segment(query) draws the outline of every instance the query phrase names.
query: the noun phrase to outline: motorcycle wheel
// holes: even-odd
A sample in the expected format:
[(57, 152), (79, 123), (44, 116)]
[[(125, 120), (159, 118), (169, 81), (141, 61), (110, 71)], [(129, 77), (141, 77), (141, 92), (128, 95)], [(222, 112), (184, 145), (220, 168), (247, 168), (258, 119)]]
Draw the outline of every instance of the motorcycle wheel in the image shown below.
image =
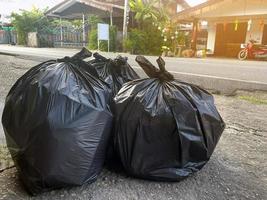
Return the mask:
[(243, 60), (247, 59), (248, 55), (248, 52), (245, 50), (241, 50), (238, 54), (238, 58), (239, 60)]

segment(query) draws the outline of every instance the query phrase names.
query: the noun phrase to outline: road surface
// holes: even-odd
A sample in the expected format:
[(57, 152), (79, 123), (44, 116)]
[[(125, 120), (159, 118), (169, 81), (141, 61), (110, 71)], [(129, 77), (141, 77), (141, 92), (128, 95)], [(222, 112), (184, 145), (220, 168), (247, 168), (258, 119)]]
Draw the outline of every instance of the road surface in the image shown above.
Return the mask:
[[(200, 75), (222, 78), (254, 82), (267, 83), (267, 61), (240, 61), (236, 59), (228, 59), (208, 58), (204, 59), (192, 58), (172, 58), (166, 57), (164, 59), (166, 63), (166, 68), (173, 73), (178, 73)], [(9, 53), (27, 56), (33, 56), (45, 60), (49, 58), (60, 58), (66, 56), (70, 56), (77, 52), (77, 49), (71, 49), (49, 48), (37, 48), (21, 47), (4, 45), (0, 45), (0, 52)], [(133, 67), (138, 67), (137, 63), (134, 60), (136, 56), (128, 54), (123, 54), (129, 58), (129, 62)], [(118, 53), (103, 53), (102, 54), (107, 57), (114, 58)], [(157, 57), (155, 56), (147, 56), (154, 64)]]

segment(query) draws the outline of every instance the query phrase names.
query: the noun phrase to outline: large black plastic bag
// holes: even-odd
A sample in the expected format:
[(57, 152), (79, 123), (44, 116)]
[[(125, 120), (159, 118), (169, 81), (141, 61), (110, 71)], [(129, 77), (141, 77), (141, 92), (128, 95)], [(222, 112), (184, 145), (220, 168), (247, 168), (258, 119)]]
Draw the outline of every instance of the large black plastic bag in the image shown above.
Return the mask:
[(23, 182), (29, 192), (35, 194), (52, 189), (75, 185), (80, 185), (86, 182), (91, 182), (95, 180), (100, 172), (104, 161), (107, 143), (110, 133), (113, 117), (108, 106), (111, 96), (111, 92), (107, 84), (89, 73), (78, 65), (88, 65), (80, 59), (88, 53), (84, 49), (81, 53), (71, 58), (66, 57), (57, 61), (49, 61), (34, 67), (21, 77), (12, 88), (7, 96), (3, 114), (2, 121), (7, 141), (7, 144)]
[(164, 62), (160, 57), (157, 61), (161, 70), (156, 69), (151, 63), (142, 56), (138, 56), (136, 60), (150, 78), (136, 80), (125, 84), (116, 96), (114, 108), (116, 117), (114, 138), (116, 151), (126, 172), (136, 177), (161, 181), (179, 181), (196, 172), (202, 168), (209, 159), (224, 129), (225, 125), (223, 121), (215, 107), (213, 97), (206, 91), (194, 85), (174, 80), (173, 76), (165, 70)]
[(114, 59), (108, 59), (101, 55), (97, 53), (92, 54), (95, 58), (95, 59), (88, 62), (90, 64), (94, 66), (97, 71), (99, 76), (112, 88), (113, 95), (115, 96), (120, 89), (124, 83), (140, 78), (137, 74), (128, 63), (127, 61), (127, 57), (118, 56)]

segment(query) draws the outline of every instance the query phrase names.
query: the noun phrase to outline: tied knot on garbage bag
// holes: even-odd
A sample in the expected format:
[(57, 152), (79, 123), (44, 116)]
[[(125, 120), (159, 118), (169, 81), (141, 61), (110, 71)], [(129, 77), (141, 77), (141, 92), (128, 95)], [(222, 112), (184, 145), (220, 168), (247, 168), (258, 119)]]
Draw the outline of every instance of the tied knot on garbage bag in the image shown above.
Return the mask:
[(159, 69), (158, 69), (148, 60), (143, 56), (137, 56), (136, 59), (136, 61), (150, 78), (156, 78), (161, 80), (162, 81), (173, 81), (174, 79), (173, 75), (166, 70), (165, 66), (165, 62), (160, 56), (157, 60), (157, 63), (159, 67)]
[(104, 62), (108, 60), (108, 59), (101, 55), (97, 52), (96, 51), (93, 55), (93, 57), (97, 60), (95, 61), (100, 61)]
[(93, 56), (95, 59), (89, 61), (88, 63), (93, 66), (96, 70), (99, 76), (100, 77), (109, 85), (112, 90), (113, 94), (113, 96), (115, 96), (121, 88), (124, 83), (140, 78), (137, 74), (127, 62), (128, 58), (126, 57), (118, 56), (114, 59), (109, 59), (103, 56), (98, 53), (94, 53)]
[(57, 59), (57, 62), (65, 62), (80, 61), (84, 59), (88, 58), (92, 56), (92, 51), (91, 53), (88, 49), (87, 50), (84, 46), (81, 51), (72, 56), (72, 57), (67, 56), (63, 57), (65, 58)]

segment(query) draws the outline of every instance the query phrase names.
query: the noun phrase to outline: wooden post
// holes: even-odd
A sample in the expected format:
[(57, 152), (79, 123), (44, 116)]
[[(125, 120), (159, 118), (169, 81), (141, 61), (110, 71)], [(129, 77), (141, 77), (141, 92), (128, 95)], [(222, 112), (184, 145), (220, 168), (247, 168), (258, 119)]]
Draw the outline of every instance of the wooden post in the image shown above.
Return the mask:
[(198, 28), (198, 19), (195, 19), (193, 22), (193, 30), (191, 44), (191, 49), (195, 51), (196, 54), (197, 46), (197, 42)]
[(111, 10), (110, 13), (110, 26), (113, 26), (113, 10)]
[(60, 16), (60, 34), (61, 48), (63, 45), (63, 33), (62, 20)]
[(128, 10), (128, 0), (125, 0), (124, 3), (124, 11), (123, 26), (123, 39), (124, 41), (127, 37), (127, 24)]

